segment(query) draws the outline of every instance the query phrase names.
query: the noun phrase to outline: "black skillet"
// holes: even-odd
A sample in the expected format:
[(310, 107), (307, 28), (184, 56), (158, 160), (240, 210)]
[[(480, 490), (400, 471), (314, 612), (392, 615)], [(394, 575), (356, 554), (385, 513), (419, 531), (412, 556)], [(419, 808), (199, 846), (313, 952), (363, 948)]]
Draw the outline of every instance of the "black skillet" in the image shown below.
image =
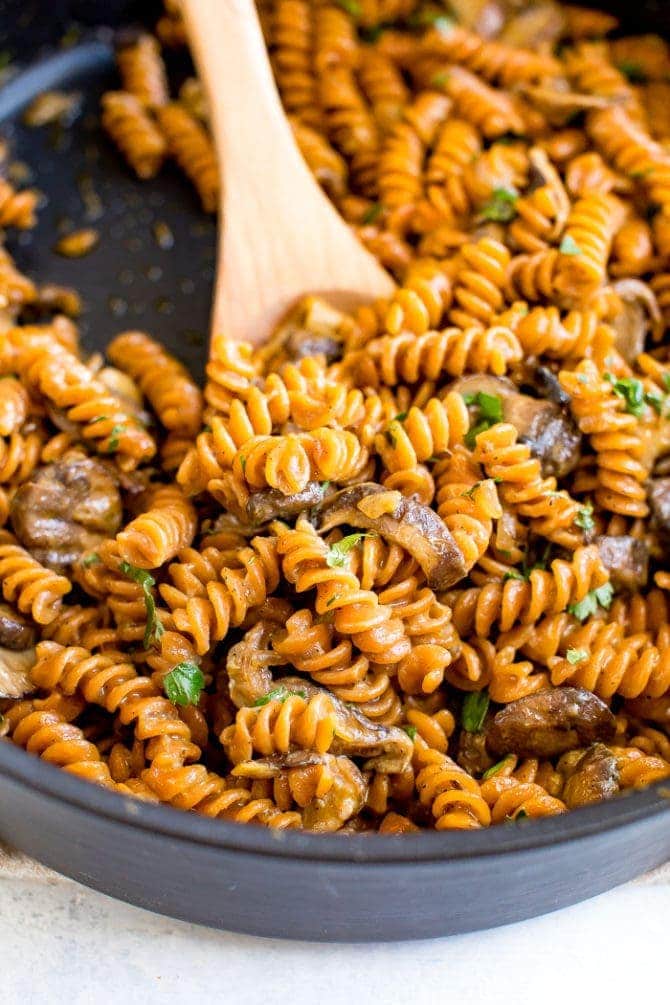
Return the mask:
[[(326, 837), (222, 823), (119, 797), (69, 776), (6, 743), (0, 743), (0, 837), (60, 872), (98, 890), (140, 906), (186, 920), (258, 935), (329, 941), (362, 941), (422, 938), (496, 926), (548, 912), (598, 894), (670, 858), (670, 783), (561, 817), (467, 833), (426, 833), (397, 837), (362, 836)], [(150, 4), (102, 3), (52, 3), (46, 16), (43, 3), (0, 3), (0, 44), (31, 65), (0, 91), (0, 131), (11, 135), (15, 156), (32, 166), (35, 183), (48, 198), (36, 230), (9, 243), (19, 265), (36, 278), (75, 285), (85, 295), (84, 342), (89, 350), (102, 349), (115, 332), (137, 326), (155, 334), (197, 372), (202, 370), (214, 263), (215, 225), (203, 217), (189, 188), (176, 173), (166, 172), (149, 184), (135, 182), (99, 130), (95, 117), (99, 93), (115, 81), (109, 33), (86, 31), (76, 45), (39, 58), (42, 45), (73, 41), (72, 15), (107, 23), (153, 16)], [(77, 128), (63, 133), (50, 129), (26, 130), (20, 123), (20, 112), (35, 95), (52, 86), (84, 93), (86, 106)], [(98, 227), (102, 241), (90, 256), (75, 260), (61, 259), (51, 251), (61, 229), (86, 225)], [(663, 2), (638, 5), (632, 31), (670, 26), (670, 8)], [(172, 249), (159, 248), (153, 230), (160, 223), (175, 236)]]

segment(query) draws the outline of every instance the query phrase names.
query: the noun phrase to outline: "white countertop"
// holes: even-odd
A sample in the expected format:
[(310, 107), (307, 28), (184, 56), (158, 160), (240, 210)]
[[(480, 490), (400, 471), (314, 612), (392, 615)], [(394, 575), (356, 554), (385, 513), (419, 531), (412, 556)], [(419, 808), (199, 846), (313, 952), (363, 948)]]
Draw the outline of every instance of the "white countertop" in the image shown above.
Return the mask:
[(532, 921), (463, 936), (412, 943), (361, 945), (323, 945), (262, 939), (212, 931), (163, 918), (109, 899), (65, 879), (0, 879), (0, 1001), (5, 1005), (106, 1005), (220, 1003), (224, 1005), (366, 1005), (448, 1005), (452, 1003), (522, 1005), (529, 1003), (639, 1000), (641, 993), (664, 990), (667, 997), (670, 905), (670, 880), (666, 871), (576, 906)]

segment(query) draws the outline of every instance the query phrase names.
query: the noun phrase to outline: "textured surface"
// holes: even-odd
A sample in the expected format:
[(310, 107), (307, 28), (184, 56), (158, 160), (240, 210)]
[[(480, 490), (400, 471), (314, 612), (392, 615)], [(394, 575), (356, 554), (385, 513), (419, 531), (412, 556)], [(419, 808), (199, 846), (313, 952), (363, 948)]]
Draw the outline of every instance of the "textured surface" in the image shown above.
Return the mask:
[[(213, 987), (227, 987), (233, 1005), (314, 1005), (349, 1005), (353, 1001), (386, 1005), (468, 1001), (475, 1005), (534, 1001), (552, 1003), (564, 999), (566, 988), (579, 989), (576, 1001), (601, 1000), (604, 974), (612, 974), (612, 960), (621, 961), (616, 970), (617, 993), (611, 1001), (630, 1000), (667, 985), (666, 933), (670, 899), (670, 882), (630, 885), (554, 915), (492, 931), (417, 943), (322, 946), (210, 932), (120, 904), (68, 881), (50, 884), (0, 880), (0, 942), (3, 962), (2, 1001), (7, 1005), (48, 1005), (57, 1000), (76, 1005), (183, 1003), (211, 1000)], [(554, 984), (559, 966), (561, 981)]]

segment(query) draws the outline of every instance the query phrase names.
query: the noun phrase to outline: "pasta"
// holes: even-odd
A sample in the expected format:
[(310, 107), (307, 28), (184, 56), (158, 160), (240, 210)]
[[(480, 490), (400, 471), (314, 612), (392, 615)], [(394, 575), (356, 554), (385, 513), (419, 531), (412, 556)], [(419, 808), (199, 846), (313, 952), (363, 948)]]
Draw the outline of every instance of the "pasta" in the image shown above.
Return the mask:
[[(0, 702), (3, 735), (33, 755), (114, 792), (223, 820), (281, 829), (402, 834), (428, 829), (471, 830), (558, 814), (670, 777), (670, 574), (664, 557), (670, 540), (670, 358), (665, 331), (670, 318), (669, 47), (652, 36), (608, 38), (616, 19), (585, 8), (559, 8), (541, 39), (515, 6), (499, 37), (480, 37), (470, 23), (415, 0), (266, 0), (259, 11), (278, 88), (296, 140), (310, 171), (354, 232), (399, 282), (390, 298), (346, 312), (309, 294), (259, 349), (215, 333), (202, 390), (156, 335), (122, 332), (108, 346), (109, 366), (79, 346), (75, 292), (36, 285), (0, 247), (0, 648), (17, 649), (27, 669)], [(186, 44), (178, 4), (170, 2), (152, 34), (119, 34), (119, 89), (102, 96), (102, 124), (139, 178), (153, 178), (169, 155), (194, 186), (206, 212), (218, 209), (218, 172), (206, 102), (196, 76), (167, 74), (162, 50)], [(0, 225), (10, 229), (33, 226), (37, 193), (0, 182)], [(631, 81), (622, 69), (631, 63), (644, 79)]]

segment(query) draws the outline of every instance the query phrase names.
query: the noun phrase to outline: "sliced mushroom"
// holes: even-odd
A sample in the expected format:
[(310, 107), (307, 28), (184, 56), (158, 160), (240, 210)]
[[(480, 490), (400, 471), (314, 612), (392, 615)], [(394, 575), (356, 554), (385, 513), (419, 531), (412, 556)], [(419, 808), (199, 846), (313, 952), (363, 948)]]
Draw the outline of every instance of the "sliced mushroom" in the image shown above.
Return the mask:
[(389, 490), (374, 482), (364, 482), (336, 493), (322, 508), (320, 514), (320, 530), (325, 531), (344, 524), (354, 527), (377, 532), (380, 536), (402, 547), (414, 557), (426, 575), (428, 586), (436, 590), (444, 590), (464, 577), (466, 573), (464, 558), (451, 534), (435, 511), (413, 498), (405, 498), (401, 493)]
[(595, 743), (586, 752), (577, 763), (573, 772), (565, 783), (562, 797), (568, 808), (572, 809), (611, 798), (619, 792), (619, 775), (617, 759), (609, 747), (601, 743)]
[(656, 531), (663, 543), (670, 544), (670, 477), (650, 479), (647, 497), (651, 511), (653, 529)]
[(553, 401), (535, 398), (518, 391), (513, 383), (505, 378), (477, 374), (460, 378), (450, 384), (447, 389), (470, 395), (480, 392), (500, 397), (502, 401), (503, 420), (513, 425), (518, 431), (520, 440), (528, 444), (532, 453), (541, 463), (543, 476), (563, 477), (575, 469), (580, 459), (581, 435), (568, 413)]
[(657, 299), (650, 287), (640, 279), (627, 278), (613, 284), (613, 288), (622, 301), (622, 309), (609, 321), (615, 332), (615, 347), (628, 363), (632, 364), (644, 349), (646, 337), (649, 331), (658, 332), (662, 327), (662, 318)]
[(564, 18), (560, 6), (553, 2), (543, 2), (537, 4), (533, 4), (519, 12), (516, 8), (498, 37), (498, 41), (516, 48), (536, 49), (541, 46), (545, 47), (552, 46), (561, 36), (564, 29)]
[(338, 334), (345, 316), (328, 302), (317, 296), (309, 296), (302, 299), (285, 318), (278, 328), (275, 335), (263, 353), (265, 358), (270, 359), (282, 348), (291, 361), (310, 356), (324, 355), (329, 363), (340, 358), (342, 351), (342, 341)]
[(86, 552), (92, 550), (103, 540), (114, 535), (120, 526), (122, 518), (122, 504), (116, 480), (103, 463), (79, 454), (74, 454), (58, 462), (36, 470), (28, 481), (21, 485), (12, 499), (10, 516), (13, 528), (22, 545), (28, 549), (34, 557), (52, 569), (61, 570), (78, 560)]
[(591, 692), (581, 688), (565, 687), (538, 692), (512, 702), (497, 713), (487, 731), (487, 744), (490, 750), (497, 755), (512, 753), (525, 757), (554, 757), (574, 748), (600, 740), (607, 741), (615, 734), (615, 718), (605, 703)]
[(16, 651), (8, 649), (0, 649), (0, 698), (7, 699), (18, 699), (27, 694), (32, 693), (35, 689), (30, 677), (30, 669), (35, 665), (35, 650), (32, 648), (21, 651)]
[(289, 495), (285, 495), (277, 489), (270, 489), (253, 493), (247, 503), (246, 514), (250, 522), (254, 524), (260, 524), (276, 518), (284, 518), (293, 516), (322, 502), (324, 495), (324, 486), (320, 483), (315, 481), (309, 483), (302, 491)]
[(618, 102), (617, 98), (570, 91), (568, 83), (561, 78), (557, 78), (550, 84), (535, 85), (525, 84), (520, 84), (518, 88), (547, 119), (552, 125), (559, 126), (565, 125), (576, 114), (580, 112), (606, 108)]
[(327, 693), (334, 709), (336, 720), (335, 739), (330, 749), (331, 753), (366, 758), (364, 768), (391, 774), (403, 772), (408, 766), (413, 752), (413, 743), (405, 731), (395, 726), (387, 726), (370, 720), (354, 706), (346, 703), (308, 681), (297, 676), (274, 679), (268, 691), (284, 688), (286, 692), (303, 694), (309, 700), (312, 696)]
[(230, 698), (237, 708), (253, 706), (258, 699), (266, 695), (273, 687), (271, 667), (285, 662), (271, 649), (270, 642), (272, 635), (277, 630), (277, 624), (270, 621), (260, 620), (246, 632), (243, 639), (228, 650), (226, 661), (226, 669), (228, 677)]
[(642, 589), (648, 582), (649, 550), (645, 542), (627, 535), (618, 536), (602, 535), (595, 538), (595, 543), (599, 549), (600, 557), (605, 567), (609, 571), (612, 584), (616, 590), (626, 590), (632, 592)]
[(290, 772), (298, 772), (322, 765), (329, 778), (329, 787), (324, 796), (312, 796), (302, 807), (302, 821), (304, 829), (324, 833), (337, 831), (349, 820), (361, 811), (367, 797), (367, 784), (359, 769), (347, 756), (321, 755), (306, 751), (295, 751), (285, 754), (244, 762), (236, 766), (233, 772), (236, 776), (251, 778), (278, 778)]
[(472, 775), (481, 775), (494, 764), (494, 760), (490, 755), (486, 746), (486, 732), (485, 727), (482, 732), (476, 733), (462, 730), (459, 737), (456, 759), (458, 765)]
[(16, 651), (23, 651), (34, 646), (36, 639), (36, 630), (18, 611), (6, 604), (0, 602), (0, 648)]

